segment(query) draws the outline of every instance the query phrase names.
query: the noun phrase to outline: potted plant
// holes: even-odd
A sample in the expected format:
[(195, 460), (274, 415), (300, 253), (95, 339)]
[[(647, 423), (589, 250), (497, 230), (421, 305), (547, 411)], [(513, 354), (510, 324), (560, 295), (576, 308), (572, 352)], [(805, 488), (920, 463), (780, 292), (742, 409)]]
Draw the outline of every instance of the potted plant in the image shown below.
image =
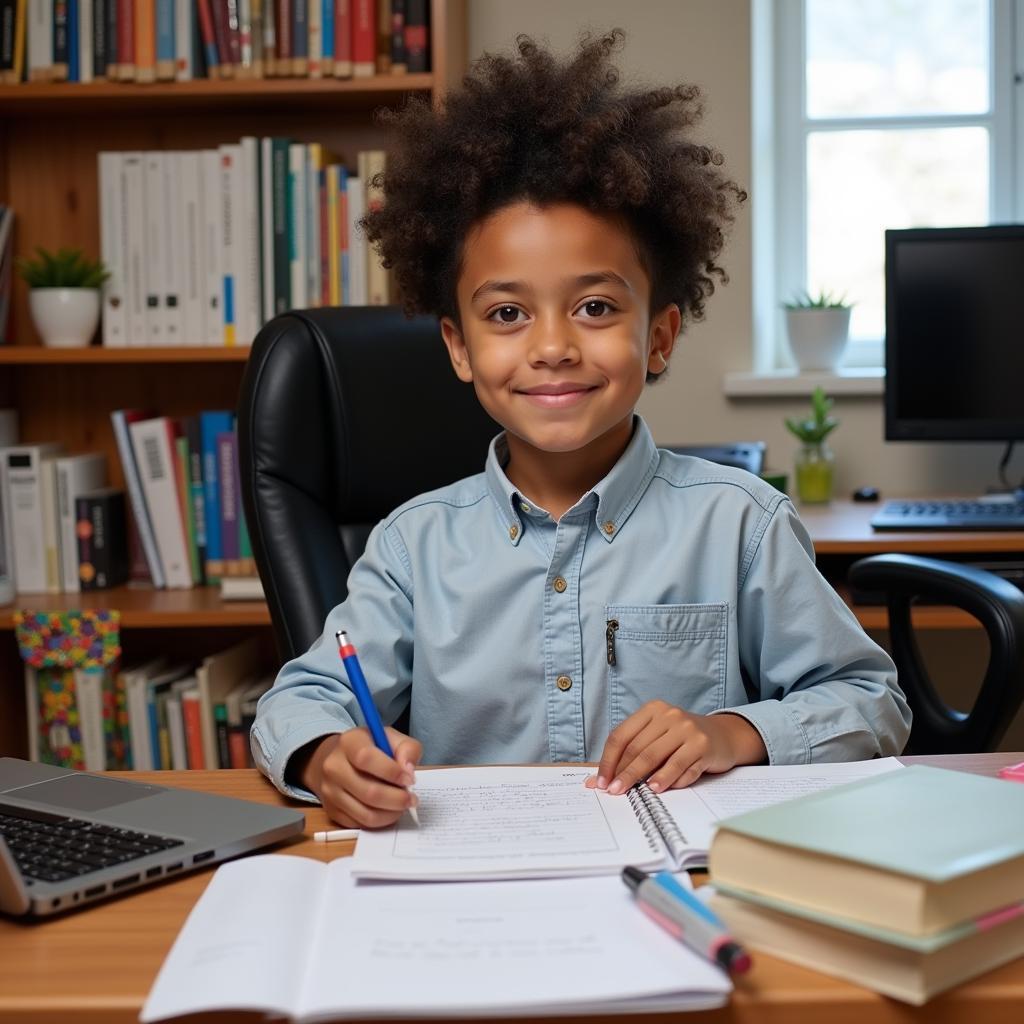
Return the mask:
[(839, 421), (830, 415), (833, 399), (827, 397), (819, 385), (812, 394), (811, 415), (803, 419), (785, 418), (785, 426), (802, 442), (796, 458), (795, 469), (797, 493), (801, 501), (807, 503), (826, 503), (832, 498), (833, 482), (834, 454), (825, 442), (826, 437), (839, 425)]
[(845, 296), (834, 296), (831, 292), (822, 291), (813, 296), (805, 291), (784, 304), (788, 341), (794, 359), (800, 371), (834, 371), (840, 362), (848, 340), (851, 305), (845, 301)]
[(81, 249), (63, 248), (54, 254), (37, 246), (35, 259), (20, 259), (16, 261), (19, 272), (30, 288), (29, 305), (33, 322), (45, 345), (52, 347), (84, 347), (89, 345), (96, 332), (100, 314), (102, 286), (110, 274), (101, 261), (87, 259)]

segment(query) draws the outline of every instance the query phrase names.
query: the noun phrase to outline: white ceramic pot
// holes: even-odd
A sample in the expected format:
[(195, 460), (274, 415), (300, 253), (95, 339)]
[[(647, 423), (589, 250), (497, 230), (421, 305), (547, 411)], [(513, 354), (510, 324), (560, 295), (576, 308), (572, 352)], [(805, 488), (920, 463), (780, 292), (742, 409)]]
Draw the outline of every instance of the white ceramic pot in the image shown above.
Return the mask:
[(794, 359), (799, 369), (806, 371), (834, 371), (841, 360), (849, 337), (850, 307), (842, 308), (803, 308), (785, 310), (789, 345)]
[(86, 347), (91, 343), (98, 327), (100, 311), (100, 290), (92, 288), (58, 288), (32, 288), (29, 293), (29, 306), (34, 325), (46, 346), (61, 348)]

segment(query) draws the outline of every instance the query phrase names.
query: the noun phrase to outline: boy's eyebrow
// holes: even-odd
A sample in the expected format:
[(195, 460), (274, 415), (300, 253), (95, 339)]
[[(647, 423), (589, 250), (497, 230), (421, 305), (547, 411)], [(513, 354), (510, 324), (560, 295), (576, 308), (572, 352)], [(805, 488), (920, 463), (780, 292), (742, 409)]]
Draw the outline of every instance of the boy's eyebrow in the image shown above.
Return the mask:
[[(628, 291), (632, 290), (628, 282), (620, 275), (613, 271), (607, 270), (580, 275), (566, 283), (576, 286), (587, 286), (605, 283), (618, 285)], [(522, 281), (510, 281), (488, 280), (475, 290), (471, 297), (471, 301), (475, 301), (478, 297), (487, 292), (508, 292), (516, 294), (521, 294), (530, 290), (529, 284)]]

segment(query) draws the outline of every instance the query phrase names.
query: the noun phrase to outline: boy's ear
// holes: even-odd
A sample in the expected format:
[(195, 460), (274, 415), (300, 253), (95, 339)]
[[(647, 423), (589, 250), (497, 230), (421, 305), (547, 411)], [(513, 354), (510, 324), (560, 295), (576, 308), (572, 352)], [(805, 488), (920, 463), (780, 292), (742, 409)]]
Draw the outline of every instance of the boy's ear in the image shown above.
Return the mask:
[(681, 314), (677, 305), (669, 304), (653, 317), (650, 329), (650, 348), (648, 358), (648, 371), (659, 375), (666, 369), (674, 347), (681, 323)]
[(442, 317), (440, 323), (442, 336), (450, 357), (451, 362), (457, 376), (464, 382), (469, 383), (473, 381), (473, 376), (466, 347), (462, 333), (459, 328), (450, 317)]

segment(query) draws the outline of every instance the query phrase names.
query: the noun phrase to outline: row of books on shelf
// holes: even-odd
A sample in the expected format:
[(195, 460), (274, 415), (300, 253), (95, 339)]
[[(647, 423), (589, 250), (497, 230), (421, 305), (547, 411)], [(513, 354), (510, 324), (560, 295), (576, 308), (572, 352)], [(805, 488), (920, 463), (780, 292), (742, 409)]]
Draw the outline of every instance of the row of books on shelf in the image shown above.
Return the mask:
[(237, 768), (253, 767), (248, 737), (259, 697), (271, 686), (274, 678), (259, 671), (256, 644), (250, 640), (191, 664), (156, 658), (128, 667), (112, 666), (108, 669), (24, 668), (30, 757), (35, 761), (91, 771), (134, 769), (139, 770)]
[(264, 322), (289, 309), (341, 305), (387, 305), (393, 300), (391, 278), (357, 226), (366, 211), (382, 201), (383, 192), (371, 183), (387, 167), (385, 150), (360, 151), (354, 175), (320, 143), (295, 142), (285, 137), (251, 137), (203, 151), (100, 152), (99, 163), (101, 256), (111, 275), (104, 288), (102, 340), (105, 346), (249, 345)]
[(3, 501), (0, 511), (0, 533), (4, 538), (8, 593), (54, 593), (107, 589), (132, 580), (159, 588), (185, 588), (237, 578), (238, 588), (227, 587), (225, 596), (243, 598), (262, 596), (240, 499), (237, 436), (231, 411), (205, 411), (179, 420), (130, 408), (110, 413), (127, 492), (107, 486), (108, 468), (104, 453), (64, 454), (61, 443), (13, 444), (0, 448), (0, 484)]
[(205, 78), (293, 76), (346, 78), (430, 71), (429, 0), (0, 0), (0, 80), (13, 85), (25, 81), (88, 82), (101, 79), (144, 83)]

